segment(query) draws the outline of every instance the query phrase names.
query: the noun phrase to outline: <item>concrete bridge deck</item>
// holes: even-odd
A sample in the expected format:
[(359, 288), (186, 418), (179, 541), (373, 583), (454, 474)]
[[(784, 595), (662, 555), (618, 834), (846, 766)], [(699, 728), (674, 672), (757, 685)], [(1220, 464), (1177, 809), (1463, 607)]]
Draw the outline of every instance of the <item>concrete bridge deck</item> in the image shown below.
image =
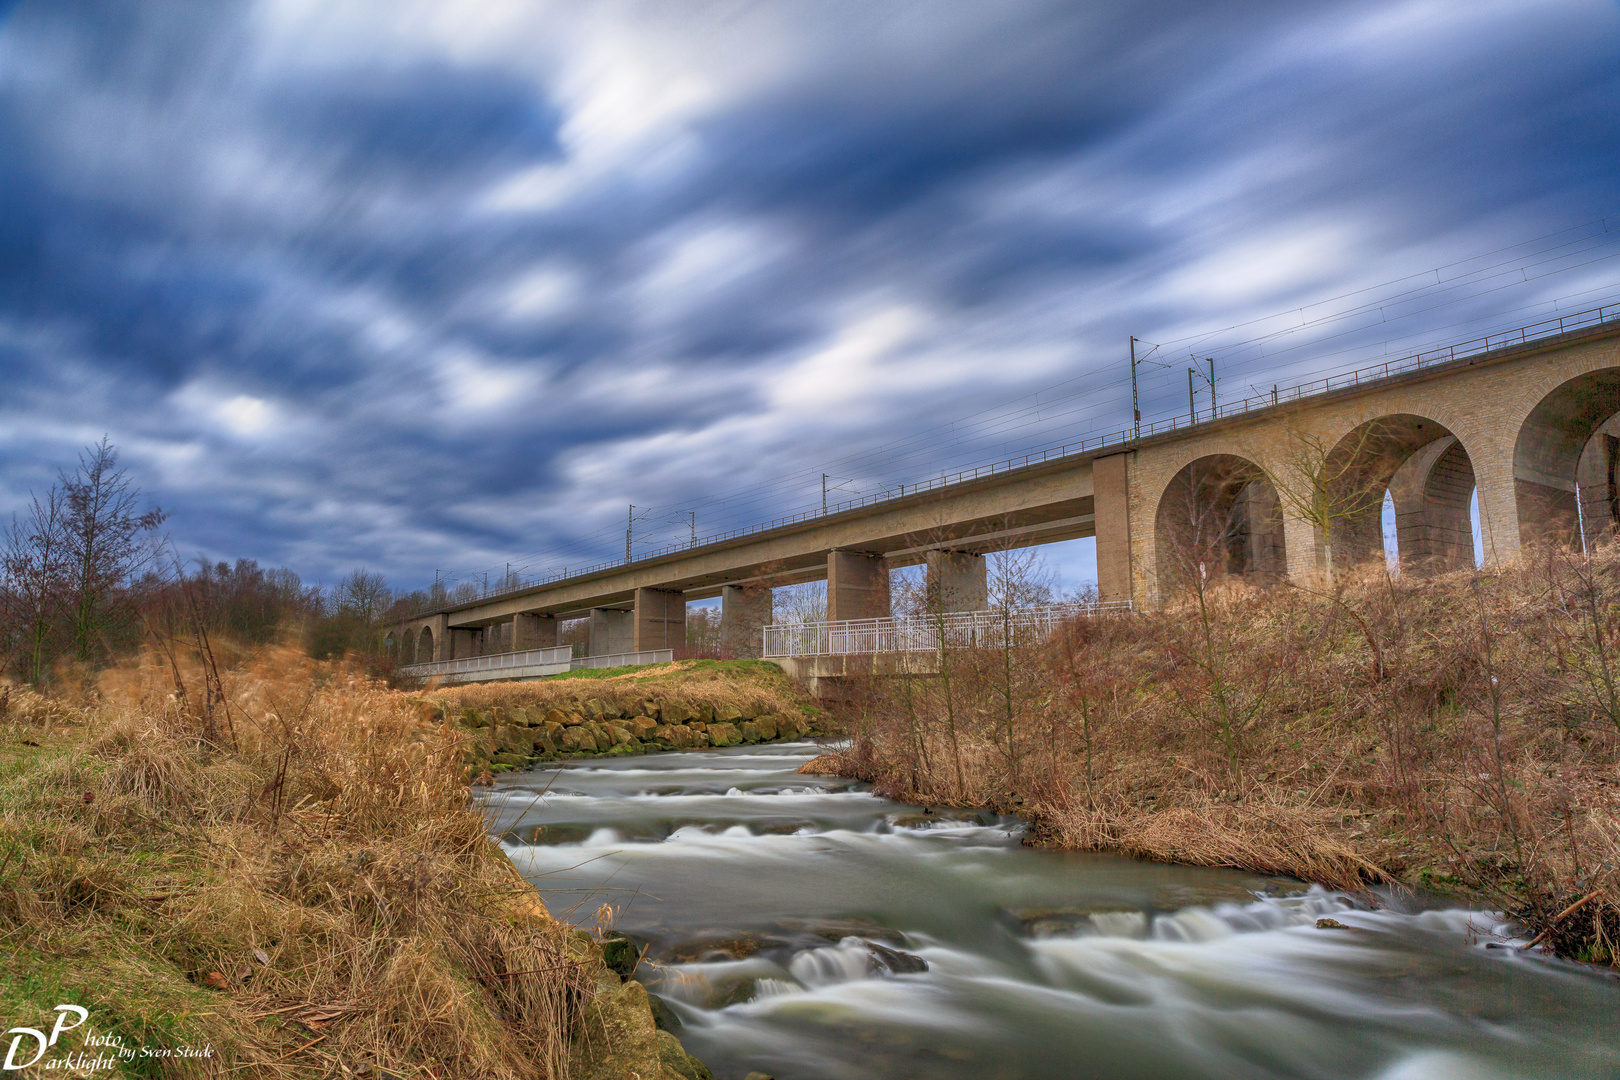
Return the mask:
[[(1614, 530), (1620, 512), (1620, 308), (1596, 310), (1222, 406), (1218, 416), (1184, 416), (1125, 433), (958, 475), (896, 497), (864, 501), (441, 608), (399, 625), (392, 636), (407, 658), (422, 662), (554, 646), (559, 619), (589, 616), (592, 655), (683, 646), (687, 601), (722, 597), (722, 644), (736, 655), (759, 655), (774, 586), (826, 579), (829, 622), (889, 616), (889, 569), (926, 563), (930, 593), (945, 611), (972, 611), (986, 606), (986, 553), (1095, 535), (1101, 599), (1152, 608), (1174, 593), (1183, 562), (1254, 577), (1310, 577), (1327, 565), (1382, 557), (1382, 495), (1394, 498), (1402, 559), (1418, 570), (1473, 564), (1469, 503), (1476, 491), (1487, 563), (1512, 559), (1523, 543), (1542, 540), (1576, 544)], [(1366, 502), (1328, 537), (1278, 489), (1315, 447), (1318, 471)]]

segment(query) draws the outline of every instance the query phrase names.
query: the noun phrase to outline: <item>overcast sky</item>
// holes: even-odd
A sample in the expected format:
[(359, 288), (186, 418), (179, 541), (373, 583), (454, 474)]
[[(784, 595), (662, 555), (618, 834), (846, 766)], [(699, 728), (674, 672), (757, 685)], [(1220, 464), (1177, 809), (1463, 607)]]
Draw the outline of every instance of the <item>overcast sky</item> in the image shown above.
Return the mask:
[(530, 573), (622, 555), (627, 506), (643, 507), (637, 547), (721, 529), (819, 506), (824, 471), (835, 500), (1128, 425), (1127, 337), (1150, 341), (1145, 417), (1185, 411), (1187, 357), (1218, 355), (1222, 397), (1620, 297), (1620, 11), (1613, 2), (1295, 3), (958, 2), (576, 3), (45, 1), (0, 7), (0, 506), (8, 512), (104, 432), (159, 504), (182, 554), (254, 558), (326, 583), (363, 564), (405, 587), (517, 565)]

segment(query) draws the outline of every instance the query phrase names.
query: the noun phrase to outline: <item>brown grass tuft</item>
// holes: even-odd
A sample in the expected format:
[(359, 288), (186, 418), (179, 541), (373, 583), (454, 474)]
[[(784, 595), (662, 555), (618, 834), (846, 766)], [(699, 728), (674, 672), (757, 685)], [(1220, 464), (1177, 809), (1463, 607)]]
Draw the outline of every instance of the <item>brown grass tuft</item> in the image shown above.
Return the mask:
[[(337, 665), (321, 664), (283, 648), (250, 655), (212, 685), (200, 658), (151, 653), (102, 677), (99, 703), (77, 716), (89, 736), (42, 749), (0, 783), (0, 826), (13, 854), (0, 871), (0, 942), (25, 949), (95, 1014), (94, 1025), (134, 1041), (213, 1042), (219, 1058), (176, 1063), (175, 1075), (340, 1075), (361, 1064), (402, 1074), (532, 1078), (566, 1076), (571, 1038), (591, 997), (596, 961), (567, 928), (552, 920), (491, 839), (463, 784), (457, 734), (426, 720), (420, 703)], [(75, 973), (72, 956), (124, 956), (128, 983)]]

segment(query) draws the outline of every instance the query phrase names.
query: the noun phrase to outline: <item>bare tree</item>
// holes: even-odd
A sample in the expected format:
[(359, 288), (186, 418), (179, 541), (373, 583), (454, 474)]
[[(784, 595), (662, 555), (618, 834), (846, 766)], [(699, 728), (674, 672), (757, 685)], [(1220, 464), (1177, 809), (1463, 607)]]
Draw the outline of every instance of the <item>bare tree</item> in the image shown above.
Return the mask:
[(392, 594), (382, 574), (357, 568), (339, 582), (334, 598), (339, 611), (351, 614), (368, 626), (373, 626), (392, 601)]
[(53, 485), (42, 499), (35, 495), (24, 519), (14, 517), (4, 536), (4, 551), (0, 558), (8, 621), (20, 638), (24, 678), (36, 685), (42, 681), (47, 664), (49, 642), (56, 629), (64, 605), (71, 566), (66, 533), (66, 509), (61, 488)]
[(827, 617), (827, 595), (825, 582), (816, 581), (782, 587), (775, 590), (774, 601), (774, 620), (780, 623), (793, 623), (800, 624), (825, 621)]
[(1329, 587), (1336, 585), (1336, 560), (1344, 555), (1339, 542), (1357, 521), (1381, 507), (1388, 480), (1377, 465), (1385, 452), (1383, 433), (1377, 424), (1366, 424), (1354, 431), (1350, 443), (1333, 448), (1317, 435), (1296, 430), (1289, 431), (1292, 452), (1277, 472), (1267, 474), (1280, 499), (1296, 516), (1312, 524), (1321, 540)]
[(119, 591), (157, 558), (162, 546), (154, 531), (165, 521), (166, 514), (156, 507), (141, 511), (141, 492), (133, 486), (126, 470), (119, 467), (116, 451), (107, 438), (81, 453), (76, 474), (60, 474), (65, 509), (64, 532), (69, 563), (69, 617), (73, 647), (80, 661), (90, 661), (104, 635)]

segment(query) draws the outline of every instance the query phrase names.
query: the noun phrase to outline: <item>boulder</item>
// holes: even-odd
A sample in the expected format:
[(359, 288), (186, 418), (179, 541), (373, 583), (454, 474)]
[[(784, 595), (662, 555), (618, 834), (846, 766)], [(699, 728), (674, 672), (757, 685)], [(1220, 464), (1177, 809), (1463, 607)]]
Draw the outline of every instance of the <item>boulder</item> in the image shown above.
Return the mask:
[(714, 1080), (713, 1075), (698, 1059), (687, 1054), (675, 1036), (666, 1030), (657, 1030), (655, 1036), (659, 1050), (660, 1061), (669, 1077), (681, 1080)]
[(533, 752), (537, 754), (553, 754), (557, 752), (558, 746), (555, 738), (551, 732), (544, 728), (533, 728), (529, 730), (531, 735)]
[(467, 744), (475, 748), (486, 758), (496, 750), (494, 734), (489, 728), (473, 729), (468, 732)]
[(503, 725), (494, 729), (494, 739), (496, 750), (500, 752), (523, 755), (529, 754), (532, 750), (532, 739), (527, 728), (514, 725)]
[(759, 727), (754, 721), (744, 720), (738, 727), (743, 741), (750, 744), (759, 742), (763, 738)]
[(759, 736), (762, 741), (769, 741), (778, 738), (778, 725), (777, 718), (771, 715), (762, 715), (752, 722), (759, 732)]
[(490, 760), (490, 764), (505, 766), (509, 768), (519, 768), (528, 764), (528, 755), (500, 752), (493, 755)]
[(712, 722), (716, 719), (714, 706), (711, 704), (705, 704), (700, 707), (698, 719), (706, 724)]
[(582, 725), (563, 729), (562, 747), (567, 750), (596, 752), (597, 745), (588, 728)]
[(640, 961), (641, 951), (629, 937), (619, 931), (609, 931), (602, 936), (601, 947), (603, 961), (607, 968), (625, 979), (632, 976)]
[(565, 724), (567, 715), (565, 712), (556, 708), (547, 709), (544, 716), (545, 722), (558, 724), (559, 726)]
[(600, 720), (604, 715), (604, 703), (598, 698), (585, 699), (582, 705), (582, 711), (587, 722)]
[(741, 744), (743, 740), (742, 734), (736, 724), (721, 722), (715, 722), (707, 726), (707, 734), (712, 745), (718, 747), (732, 746)]
[(637, 738), (627, 727), (619, 723), (608, 725), (607, 729), (612, 745), (617, 746), (639, 742)]
[(706, 731), (699, 731), (694, 729), (693, 732), (691, 746), (694, 748), (701, 748), (711, 746), (711, 739), (709, 735)]
[(714, 708), (714, 720), (723, 723), (735, 724), (743, 719), (742, 710), (735, 705), (722, 703)]
[(597, 992), (579, 1028), (582, 1036), (576, 1045), (574, 1060), (567, 1074), (582, 1080), (627, 1080), (631, 1077), (662, 1080), (669, 1074), (664, 1066), (646, 991), (640, 983), (632, 980), (615, 989), (605, 989), (600, 981)]
[(471, 707), (466, 707), (461, 711), (460, 722), (465, 726), (473, 728), (484, 728), (491, 725), (487, 714)]
[(649, 716), (637, 716), (629, 719), (627, 725), (638, 740), (644, 741), (652, 737), (659, 724)]

